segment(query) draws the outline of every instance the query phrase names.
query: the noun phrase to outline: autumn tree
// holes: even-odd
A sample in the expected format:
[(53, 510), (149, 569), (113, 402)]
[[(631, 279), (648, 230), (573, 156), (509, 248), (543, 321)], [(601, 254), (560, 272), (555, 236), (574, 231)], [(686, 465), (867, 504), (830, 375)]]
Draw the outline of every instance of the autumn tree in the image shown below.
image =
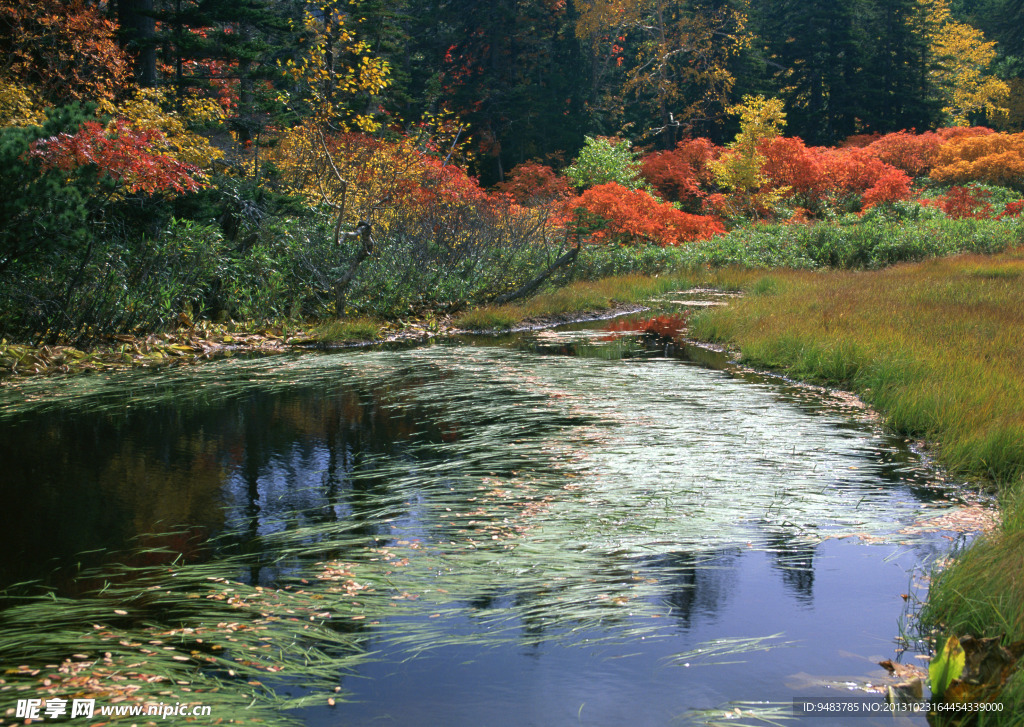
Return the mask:
[(639, 123), (641, 135), (655, 139), (668, 150), (695, 128), (705, 129), (720, 116), (735, 82), (729, 67), (730, 61), (750, 44), (750, 36), (746, 27), (749, 2), (722, 0), (692, 0), (685, 2), (670, 0), (579, 0), (576, 32), (598, 58), (597, 70), (609, 68), (611, 60), (623, 73), (620, 85), (612, 86), (611, 93), (635, 97), (646, 116), (639, 118), (623, 113)]
[(116, 25), (102, 16), (96, 6), (82, 0), (0, 0), (0, 76), (35, 90), (46, 103), (53, 104), (115, 98), (127, 88), (131, 72), (129, 58), (116, 42)]
[(768, 179), (762, 171), (765, 159), (759, 148), (765, 141), (779, 136), (786, 123), (786, 114), (781, 100), (746, 96), (741, 103), (730, 107), (727, 111), (740, 117), (741, 130), (718, 159), (710, 162), (709, 166), (718, 185), (742, 197), (748, 197), (761, 188)]
[(943, 102), (943, 113), (956, 125), (967, 126), (971, 115), (985, 114), (995, 117), (1008, 113), (1004, 105), (1010, 90), (1006, 82), (987, 72), (996, 55), (994, 42), (986, 40), (982, 32), (968, 24), (954, 20), (951, 16), (949, 0), (927, 0), (928, 13), (926, 30), (933, 64), (931, 76), (939, 91)]

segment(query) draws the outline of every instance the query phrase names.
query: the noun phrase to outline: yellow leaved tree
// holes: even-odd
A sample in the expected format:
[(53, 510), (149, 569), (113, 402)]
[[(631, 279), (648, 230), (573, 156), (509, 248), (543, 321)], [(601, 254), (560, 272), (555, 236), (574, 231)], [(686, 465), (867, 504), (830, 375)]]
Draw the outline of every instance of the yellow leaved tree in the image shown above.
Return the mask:
[[(265, 154), (283, 190), (304, 197), (311, 207), (328, 210), (334, 215), (334, 242), (339, 270), (347, 259), (347, 271), (332, 280), (338, 314), (344, 310), (345, 293), (360, 264), (375, 251), (371, 232), (375, 210), (382, 198), (381, 184), (387, 182), (388, 175), (380, 171), (387, 166), (381, 156), (389, 146), (367, 136), (379, 130), (381, 125), (372, 112), (376, 96), (390, 84), (390, 67), (385, 60), (374, 57), (368, 45), (359, 39), (346, 23), (345, 2), (335, 1), (323, 3), (305, 14), (303, 24), (305, 51), (298, 60), (289, 60), (281, 65), (300, 89), (291, 97), (282, 98), (304, 121), (284, 130), (275, 144)], [(351, 255), (342, 243), (347, 240), (357, 240), (357, 248)], [(344, 231), (355, 225), (355, 231)]]
[(983, 112), (993, 117), (1004, 117), (1008, 112), (1005, 105), (1010, 95), (1010, 88), (1006, 82), (986, 72), (996, 56), (995, 41), (987, 41), (982, 31), (968, 24), (953, 20), (950, 14), (949, 0), (919, 0), (925, 7), (926, 26), (923, 30), (928, 36), (933, 65), (931, 75), (942, 96), (943, 111), (956, 126), (969, 126), (969, 115)]
[(320, 5), (315, 13), (307, 11), (304, 20), (304, 38), (306, 51), (298, 61), (289, 60), (282, 66), (302, 89), (304, 98), (292, 100), (296, 104), (303, 104), (319, 123), (334, 131), (360, 131), (372, 133), (380, 129), (380, 124), (371, 113), (352, 111), (351, 104), (357, 97), (368, 96), (370, 101), (390, 84), (390, 67), (386, 60), (374, 57), (368, 45), (357, 38), (355, 33), (345, 25), (347, 18), (341, 2), (328, 2)]
[(19, 83), (0, 76), (0, 128), (11, 126), (29, 126), (42, 124), (45, 119), (44, 106), (40, 99), (40, 95), (37, 90), (29, 84)]
[(784, 103), (779, 99), (746, 95), (741, 102), (728, 108), (726, 112), (740, 116), (740, 131), (732, 142), (727, 145), (726, 150), (718, 159), (708, 163), (717, 184), (731, 192), (733, 212), (757, 215), (758, 210), (773, 205), (787, 190), (782, 188), (769, 190), (766, 194), (761, 188), (769, 181), (762, 171), (765, 159), (758, 149), (762, 141), (778, 137), (785, 125)]

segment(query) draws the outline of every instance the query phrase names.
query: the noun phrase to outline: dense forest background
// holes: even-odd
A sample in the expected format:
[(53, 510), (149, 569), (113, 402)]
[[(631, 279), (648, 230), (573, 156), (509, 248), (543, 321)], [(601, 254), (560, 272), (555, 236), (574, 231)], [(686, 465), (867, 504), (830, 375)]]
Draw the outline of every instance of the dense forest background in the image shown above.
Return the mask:
[[(853, 134), (930, 128), (964, 120), (1017, 131), (1024, 123), (1024, 4), (1021, 0), (776, 0), (754, 3), (743, 0), (508, 0), (350, 0), (319, 4), (293, 0), (113, 0), (96, 3), (4, 0), (0, 40), (7, 80), (34, 82), (50, 104), (102, 94), (115, 99), (130, 89), (122, 60), (97, 37), (86, 64), (68, 59), (61, 45), (102, 30), (91, 13), (116, 25), (110, 38), (127, 54), (132, 81), (140, 87), (166, 89), (178, 108), (197, 96), (230, 99), (227, 123), (242, 144), (258, 138), (269, 126), (292, 124), (303, 109), (282, 102), (282, 94), (302, 93), (285, 64), (309, 60), (310, 43), (323, 45), (321, 67), (334, 81), (365, 57), (387, 66), (387, 87), (368, 87), (338, 99), (347, 113), (404, 129), (428, 117), (449, 113), (463, 125), (476, 154), (473, 169), (486, 185), (502, 180), (511, 167), (528, 160), (569, 160), (583, 144), (584, 134), (628, 137), (638, 143), (668, 150), (685, 136), (704, 136), (722, 144), (738, 130), (723, 111), (747, 93), (782, 98), (789, 114), (787, 132), (815, 145), (834, 144)], [(984, 85), (995, 78), (1005, 83), (1005, 92)], [(305, 26), (307, 16), (321, 27)]]
[[(38, 340), (83, 340), (99, 332), (153, 330), (183, 314), (244, 318), (341, 314), (352, 308), (386, 314), (427, 305), (453, 307), (519, 293), (573, 260), (581, 235), (617, 215), (633, 218), (617, 236), (672, 244), (717, 234), (750, 220), (823, 217), (909, 197), (911, 179), (927, 175), (940, 145), (960, 136), (920, 137), (929, 159), (897, 163), (892, 150), (871, 157), (820, 151), (828, 147), (863, 146), (888, 134), (967, 126), (988, 135), (989, 183), (1016, 186), (990, 170), (1015, 165), (1024, 143), (1011, 134), (1024, 127), (1024, 0), (684, 0), (332, 0), (0, 0), (0, 335)], [(538, 206), (592, 188), (569, 213)], [(943, 163), (974, 162), (981, 152), (960, 150)], [(764, 153), (783, 130), (791, 144), (777, 143), (766, 167)], [(812, 172), (832, 186), (807, 182)]]
[[(120, 0), (103, 9), (120, 23), (118, 41), (135, 55), (134, 73), (141, 86), (169, 85), (179, 97), (214, 83), (236, 82), (251, 89), (261, 82), (287, 88), (278, 64), (303, 54), (301, 34), (289, 33), (306, 13), (343, 13), (344, 25), (373, 57), (388, 63), (390, 85), (380, 94), (357, 94), (345, 102), (350, 112), (401, 125), (446, 111), (467, 125), (477, 155), (474, 170), (486, 184), (500, 181), (514, 165), (532, 159), (567, 159), (582, 146), (584, 134), (621, 135), (668, 150), (684, 136), (706, 136), (719, 143), (731, 139), (737, 128), (726, 121), (724, 108), (747, 93), (782, 98), (789, 113), (788, 132), (816, 145), (833, 144), (853, 134), (929, 128), (963, 118), (1017, 130), (1024, 124), (1024, 6), (1021, 0), (846, 0), (839, 2), (780, 0), (752, 3), (741, 0), (495, 0), (358, 0), (315, 6), (293, 0), (249, 0), (245, 2)], [(246, 139), (278, 120), (251, 90), (234, 109), (233, 122)], [(960, 91), (980, 98), (952, 100), (957, 86), (987, 73), (1007, 82), (1009, 91), (998, 104), (1011, 113), (994, 116), (977, 88)], [(328, 28), (325, 42), (337, 44)]]

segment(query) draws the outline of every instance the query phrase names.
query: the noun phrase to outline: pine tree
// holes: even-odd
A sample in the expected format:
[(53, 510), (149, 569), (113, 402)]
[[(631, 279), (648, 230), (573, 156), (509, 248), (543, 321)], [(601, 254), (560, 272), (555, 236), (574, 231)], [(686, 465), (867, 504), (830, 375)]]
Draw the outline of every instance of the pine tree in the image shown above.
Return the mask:
[(774, 0), (760, 4), (758, 30), (764, 44), (769, 65), (775, 69), (774, 76), (789, 115), (789, 131), (814, 144), (830, 144), (853, 133), (864, 110), (862, 79), (858, 76), (864, 49), (862, 33), (857, 21), (863, 9), (861, 0), (837, 3), (830, 0)]
[(869, 12), (865, 13), (867, 47), (871, 49), (862, 72), (870, 101), (864, 109), (863, 118), (865, 130), (887, 132), (914, 128), (920, 130), (928, 128), (937, 121), (940, 104), (928, 76), (928, 40), (924, 26), (924, 9), (917, 0), (882, 0), (874, 3)]

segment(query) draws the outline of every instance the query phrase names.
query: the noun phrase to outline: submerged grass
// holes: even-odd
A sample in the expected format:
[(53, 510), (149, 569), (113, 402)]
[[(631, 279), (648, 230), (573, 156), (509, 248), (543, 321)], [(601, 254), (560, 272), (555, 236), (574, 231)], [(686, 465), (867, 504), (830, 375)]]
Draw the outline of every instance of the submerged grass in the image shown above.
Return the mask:
[(796, 719), (792, 704), (759, 702), (731, 702), (721, 708), (705, 710), (694, 710), (686, 715), (686, 723), (693, 725), (700, 725), (704, 727), (784, 727), (787, 722)]
[[(224, 578), (224, 573), (235, 573), (244, 563), (229, 558), (210, 563), (139, 568), (117, 567), (82, 575), (98, 587), (81, 599), (49, 595), (10, 597), (12, 603), (0, 616), (0, 659), (9, 666), (0, 682), (0, 690), (22, 698), (51, 699), (94, 698), (97, 706), (179, 704), (204, 705), (212, 710), (206, 723), (287, 722), (281, 710), (332, 699), (341, 674), (350, 672), (366, 658), (355, 630), (332, 625), (330, 618), (348, 609), (352, 596), (362, 590), (349, 579), (342, 588), (310, 591), (295, 583), (266, 588)], [(294, 683), (309, 692), (305, 697), (290, 700), (281, 696), (281, 686)], [(5, 721), (14, 722), (13, 703), (5, 704)], [(148, 555), (156, 559), (173, 555), (152, 550)]]
[[(132, 703), (193, 701), (214, 706), (214, 720), (277, 720), (289, 686), (300, 685), (314, 704), (343, 699), (338, 679), (374, 657), (366, 649), (385, 649), (409, 656), (458, 644), (615, 643), (672, 636), (689, 612), (671, 597), (680, 591), (717, 586), (700, 576), (726, 567), (751, 546), (775, 553), (779, 564), (827, 534), (891, 532), (894, 501), (878, 489), (857, 442), (831, 438), (832, 429), (785, 406), (765, 419), (766, 394), (726, 378), (711, 385), (691, 367), (611, 367), (592, 360), (533, 356), (513, 349), (435, 346), (402, 351), (225, 362), (190, 375), (166, 374), (160, 387), (117, 386), (137, 406), (172, 400), (185, 407), (189, 390), (207, 406), (217, 397), (247, 398), (254, 391), (309, 389), (308, 396), (275, 408), (277, 425), (309, 430), (328, 408), (307, 417), (306, 412), (351, 388), (380, 403), (373, 417), (387, 432), (413, 415), (422, 426), (441, 421), (444, 431), (390, 438), (387, 448), (362, 450), (358, 466), (339, 474), (338, 490), (328, 493), (320, 465), (282, 455), (289, 489), (322, 492), (299, 510), (276, 509), (271, 498), (253, 512), (234, 511), (227, 520), (241, 532), (209, 563), (113, 569), (93, 575), (95, 586), (85, 599), (33, 598), (0, 615), (0, 662), (18, 667), (4, 675), (0, 693), (22, 689), (34, 696), (71, 696), (87, 689), (103, 701), (124, 697)], [(710, 482), (704, 453), (722, 430), (743, 435), (724, 458), (729, 483)], [(708, 643), (705, 657), (727, 658), (776, 644), (761, 638)], [(123, 412), (125, 400), (97, 392), (98, 411)], [(206, 391), (204, 375), (226, 384), (215, 392)], [(687, 417), (693, 406), (714, 416)], [(724, 397), (735, 403), (727, 412), (717, 406)], [(868, 492), (882, 499), (861, 507)], [(837, 483), (831, 470), (848, 473)]]
[[(1005, 645), (1024, 640), (1024, 252), (1018, 249), (990, 257), (970, 255), (897, 266), (874, 272), (819, 272), (773, 271), (770, 284), (760, 281), (751, 287), (753, 293), (725, 309), (710, 311), (694, 319), (691, 330), (697, 337), (735, 344), (748, 364), (781, 370), (795, 377), (852, 388), (884, 415), (889, 425), (901, 435), (934, 443), (937, 460), (957, 474), (996, 484), (1001, 492), (1003, 521), (1001, 528), (970, 547), (949, 567), (936, 574), (921, 619), (948, 633), (1000, 638)], [(1019, 725), (1024, 709), (1024, 670), (1016, 669), (998, 695), (1006, 708), (1003, 713), (982, 713), (980, 724)]]

